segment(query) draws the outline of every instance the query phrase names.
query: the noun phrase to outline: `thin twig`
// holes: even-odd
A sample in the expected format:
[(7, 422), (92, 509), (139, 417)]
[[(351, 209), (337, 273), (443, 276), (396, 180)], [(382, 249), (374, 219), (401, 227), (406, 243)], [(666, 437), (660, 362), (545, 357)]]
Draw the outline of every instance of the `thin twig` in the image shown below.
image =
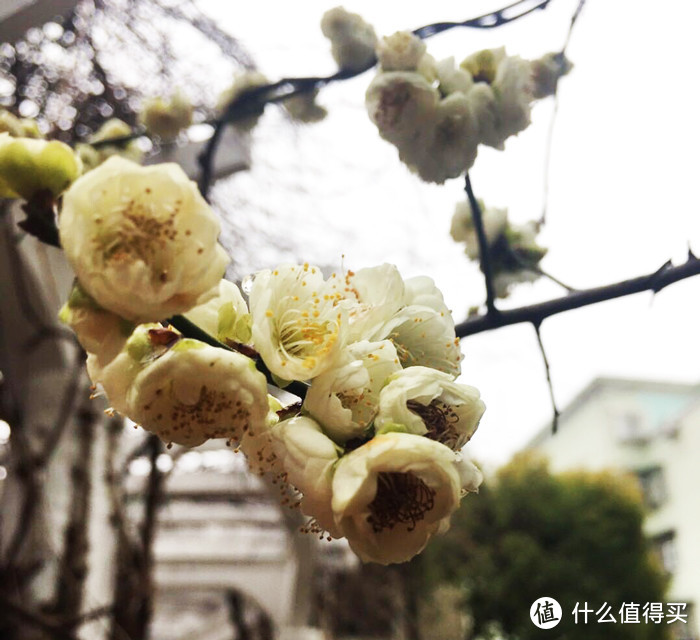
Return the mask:
[(539, 323), (533, 323), (533, 327), (535, 331), (539, 347), (545, 367), (546, 377), (553, 412), (552, 433), (556, 434), (558, 427), (558, 421), (560, 414), (555, 398), (552, 381), (549, 361), (542, 341), (540, 329), (542, 325)]
[(84, 368), (85, 354), (81, 348), (77, 348), (73, 365), (69, 381), (66, 385), (57, 417), (56, 421), (44, 440), (42, 449), (36, 457), (35, 463), (38, 469), (44, 466), (48, 463), (62, 436), (73, 413), (73, 409), (79, 391), (82, 374)]
[(530, 271), (548, 279), (564, 289), (568, 292), (573, 292), (578, 291), (578, 289), (568, 285), (540, 267), (539, 264), (530, 264), (521, 257), (517, 251), (513, 250), (508, 243), (506, 249), (510, 258), (520, 265), (525, 270)]
[(481, 209), (473, 192), (473, 190), (468, 172), (465, 177), (465, 189), (470, 205), (474, 227), (476, 232), (479, 246), (479, 253), (480, 267), (484, 276), (486, 291), (486, 298), (487, 316), (494, 316), (498, 314), (498, 310), (495, 306), (495, 296), (493, 284), (493, 274), (491, 265), (490, 248), (484, 227)]
[[(549, 125), (545, 147), (544, 179), (543, 190), (543, 207), (540, 219), (540, 224), (544, 224), (546, 220), (549, 196), (549, 189), (551, 158), (555, 126), (557, 118), (559, 106), (559, 99), (558, 88), (559, 80), (558, 76), (555, 80), (553, 96), (553, 107)], [(574, 27), (585, 4), (586, 0), (579, 0), (577, 7), (571, 19), (565, 42), (559, 55), (563, 63), (565, 59), (566, 50), (569, 44)]]
[(456, 326), (456, 333), (460, 338), (505, 326), (527, 322), (540, 323), (548, 317), (571, 310), (592, 305), (597, 303), (646, 291), (658, 292), (669, 285), (693, 276), (700, 275), (700, 259), (689, 254), (688, 261), (678, 266), (673, 266), (670, 261), (664, 264), (654, 273), (607, 285), (573, 292), (565, 296), (544, 302), (508, 310), (501, 310), (495, 315), (484, 314), (470, 317)]
[[(489, 29), (496, 28), (525, 16), (539, 9), (545, 9), (551, 0), (519, 0), (512, 4), (487, 14), (461, 22), (445, 22), (437, 23), (425, 26), (413, 31), (414, 34), (423, 39), (456, 27), (465, 27), (481, 29)], [(523, 10), (519, 12), (514, 11), (522, 7)]]
[(530, 271), (548, 279), (564, 289), (568, 292), (574, 292), (579, 290), (574, 287), (568, 285), (563, 282), (548, 272), (544, 270), (538, 265), (531, 265), (524, 267)]
[[(239, 352), (238, 350), (220, 342), (183, 316), (178, 315), (168, 319), (168, 322), (186, 337), (193, 338), (210, 345), (230, 351)], [(293, 381), (283, 388), (284, 390), (301, 398), (305, 398), (309, 385), (300, 381)], [(275, 380), (260, 356), (253, 358), (258, 370), (264, 374), (269, 384), (279, 388), (279, 380)]]

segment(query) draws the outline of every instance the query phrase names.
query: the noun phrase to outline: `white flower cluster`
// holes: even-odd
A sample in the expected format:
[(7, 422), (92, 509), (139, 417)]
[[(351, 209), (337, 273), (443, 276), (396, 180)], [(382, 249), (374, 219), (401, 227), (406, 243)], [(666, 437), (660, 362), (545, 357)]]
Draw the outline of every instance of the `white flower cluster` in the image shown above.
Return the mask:
[(549, 95), (559, 76), (567, 72), (570, 66), (557, 66), (551, 57), (532, 63), (517, 56), (507, 56), (503, 48), (478, 52), (468, 57), (457, 67), (453, 57), (437, 62), (426, 51), (425, 44), (411, 32), (399, 32), (382, 40), (377, 48), (380, 69), (367, 90), (366, 104), (369, 115), (382, 137), (396, 146), (401, 160), (426, 181), (440, 183), (463, 174), (474, 164), (479, 143), (503, 150), (507, 138), (525, 129), (530, 123), (531, 104), (535, 98)]
[(474, 433), (485, 408), (476, 389), (454, 382), (460, 370), (460, 355), (453, 320), (432, 280), (424, 277), (403, 280), (396, 268), (388, 264), (324, 278), (318, 267), (307, 265), (285, 265), (256, 274), (250, 294), (253, 344), (272, 373), (283, 380), (307, 381), (310, 385), (299, 416), (271, 424), (253, 439), (243, 440), (241, 447), (259, 471), (273, 471), (301, 493), (301, 511), (311, 518), (310, 530), (345, 537), (361, 559), (385, 564), (406, 561), (422, 550), (432, 534), (445, 530), (462, 496), (478, 488), (481, 477), (476, 467), (461, 458), (459, 451)]
[[(74, 329), (87, 354), (90, 379), (104, 390), (112, 407), (168, 442), (195, 447), (210, 438), (229, 438), (248, 456), (252, 470), (277, 474), (310, 519), (308, 530), (346, 538), (363, 560), (387, 563), (404, 561), (420, 552), (433, 534), (445, 530), (463, 495), (478, 488), (481, 477), (475, 466), (461, 458), (460, 450), (473, 434), (485, 409), (476, 389), (457, 383), (461, 357), (453, 319), (432, 279), (423, 276), (404, 280), (394, 266), (388, 264), (325, 278), (317, 266), (290, 264), (255, 274), (247, 303), (237, 285), (221, 279), (228, 259), (216, 241), (219, 223), (194, 186), (176, 165), (140, 166), (115, 156), (76, 181), (65, 195), (59, 219), (60, 240), (77, 276), (77, 282), (59, 317)], [(268, 394), (267, 380), (255, 363), (258, 356), (279, 386), (295, 380), (309, 386), (302, 406), (289, 410)], [(162, 320), (179, 313), (222, 345), (186, 337)]]
[[(540, 274), (539, 263), (546, 254), (547, 249), (539, 245), (536, 240), (540, 225), (533, 220), (522, 225), (514, 225), (509, 222), (507, 209), (486, 207), (480, 199), (479, 204), (491, 262), (495, 295), (501, 298), (507, 298), (513, 286), (517, 284), (536, 280)], [(465, 243), (465, 254), (473, 261), (480, 261), (479, 243), (473, 221), (471, 208), (468, 202), (460, 201), (456, 205), (451, 225), (451, 235), (456, 242)]]

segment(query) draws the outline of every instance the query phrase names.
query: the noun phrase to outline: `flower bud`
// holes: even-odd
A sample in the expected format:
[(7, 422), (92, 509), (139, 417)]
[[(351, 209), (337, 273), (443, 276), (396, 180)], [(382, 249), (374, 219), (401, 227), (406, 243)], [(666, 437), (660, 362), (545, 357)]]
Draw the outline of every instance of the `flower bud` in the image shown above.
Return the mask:
[(377, 45), (377, 37), (372, 26), (366, 22), (357, 14), (348, 12), (343, 7), (336, 7), (324, 13), (321, 22), (321, 29), (323, 33), (331, 42), (333, 58), (341, 69), (354, 70), (360, 70), (372, 64), (375, 59), (375, 49)]
[(161, 97), (156, 97), (145, 101), (139, 118), (149, 133), (167, 141), (175, 139), (180, 132), (192, 125), (193, 113), (192, 102), (178, 89), (167, 102)]
[(80, 160), (68, 146), (58, 141), (48, 141), (26, 138), (12, 138), (6, 133), (0, 133), (0, 197), (19, 197), (29, 201), (37, 192), (48, 191), (56, 198), (80, 175), (82, 168)]

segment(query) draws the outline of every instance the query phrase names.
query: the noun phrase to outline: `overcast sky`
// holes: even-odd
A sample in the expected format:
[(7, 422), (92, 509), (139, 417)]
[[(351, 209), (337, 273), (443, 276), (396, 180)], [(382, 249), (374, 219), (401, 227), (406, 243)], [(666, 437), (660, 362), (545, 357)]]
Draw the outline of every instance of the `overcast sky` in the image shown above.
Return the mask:
[[(588, 1), (567, 51), (576, 68), (560, 85), (560, 106), (552, 152), (548, 225), (540, 238), (551, 249), (542, 266), (572, 286), (591, 287), (654, 271), (670, 257), (682, 261), (690, 241), (700, 252), (700, 221), (696, 191), (699, 143), (697, 79), (699, 5), (678, 0), (661, 3)], [(254, 218), (282, 243), (290, 242), (300, 260), (355, 269), (387, 261), (397, 264), (404, 276), (431, 275), (441, 289), (459, 322), (469, 306), (484, 301), (481, 275), (448, 235), (454, 202), (464, 197), (461, 178), (441, 186), (425, 185), (402, 166), (393, 147), (380, 139), (364, 110), (364, 93), (373, 73), (326, 88), (318, 100), (331, 111), (325, 122), (280, 133), (280, 116), (269, 109), (255, 135), (253, 171), (235, 177), (220, 189), (221, 196), (242, 200), (240, 220)], [(649, 293), (569, 312), (546, 321), (541, 330), (550, 360), (557, 399), (562, 408), (597, 375), (698, 382), (700, 278), (677, 284), (653, 297)], [(463, 382), (480, 388), (488, 409), (470, 446), (473, 456), (490, 464), (504, 462), (552, 418), (548, 390), (532, 326), (520, 325), (464, 339)], [(318, 1), (235, 3), (204, 0), (198, 4), (241, 40), (268, 78), (333, 72), (334, 64), (319, 27), (321, 14), (336, 3)], [(539, 216), (542, 206), (545, 143), (552, 109), (551, 100), (535, 107), (531, 128), (507, 142), (505, 153), (482, 148), (471, 174), (475, 192), (489, 204), (508, 207), (512, 221), (522, 222)], [(430, 38), (427, 49), (438, 59), (452, 55), (458, 60), (479, 49), (505, 45), (510, 53), (532, 58), (561, 47), (577, 0), (553, 0), (548, 9), (489, 32), (461, 29)], [(362, 15), (382, 35), (440, 20), (463, 20), (501, 6), (495, 1), (405, 3), (350, 0), (343, 6)], [(521, 288), (503, 306), (518, 306), (562, 294), (552, 283), (543, 282)], [(238, 257), (247, 270), (270, 267), (276, 255), (250, 234), (252, 248)]]

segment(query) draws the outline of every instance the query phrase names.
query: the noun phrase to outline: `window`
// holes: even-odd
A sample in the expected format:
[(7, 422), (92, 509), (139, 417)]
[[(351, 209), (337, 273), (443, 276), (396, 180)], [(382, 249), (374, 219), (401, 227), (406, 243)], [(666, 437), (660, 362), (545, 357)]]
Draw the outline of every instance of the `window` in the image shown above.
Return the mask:
[(628, 411), (617, 415), (616, 422), (616, 431), (618, 439), (622, 442), (634, 443), (635, 442), (644, 442), (647, 438), (647, 433), (642, 415), (636, 412)]
[(669, 573), (673, 573), (678, 565), (678, 560), (676, 540), (676, 536), (675, 531), (668, 531), (652, 539), (653, 549), (658, 556), (664, 569)]
[(640, 470), (637, 474), (642, 489), (645, 505), (650, 509), (657, 509), (666, 502), (667, 498), (666, 484), (662, 467), (655, 467), (641, 471)]

